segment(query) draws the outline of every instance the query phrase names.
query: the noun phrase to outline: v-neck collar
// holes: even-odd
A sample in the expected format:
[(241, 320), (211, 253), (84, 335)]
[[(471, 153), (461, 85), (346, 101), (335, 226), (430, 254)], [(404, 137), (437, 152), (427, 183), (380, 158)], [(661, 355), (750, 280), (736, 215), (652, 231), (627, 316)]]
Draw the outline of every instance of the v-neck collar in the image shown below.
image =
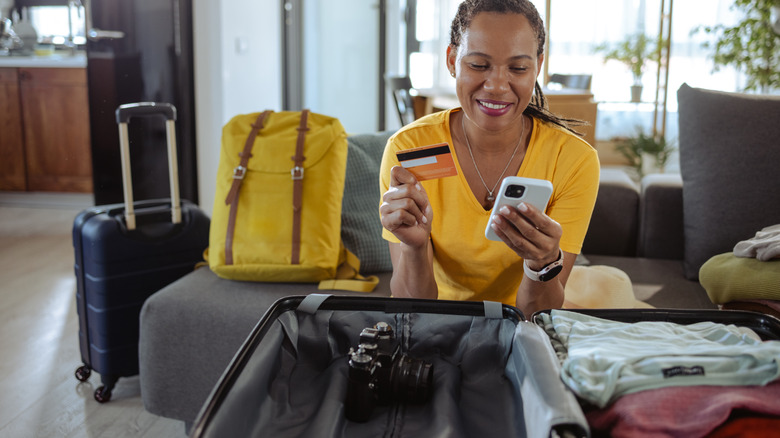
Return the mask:
[[(449, 115), (445, 119), (445, 126), (449, 143), (451, 146), (451, 150), (458, 173), (457, 177), (463, 189), (468, 195), (470, 207), (480, 212), (485, 216), (489, 216), (493, 208), (486, 210), (485, 209), (474, 194), (465, 177), (462, 167), (460, 158), (454, 146), (451, 119), (454, 113), (463, 111), (461, 107), (451, 109)], [(537, 121), (534, 117), (530, 116), (531, 120), (531, 133), (527, 147), (519, 169), (515, 176), (521, 176), (526, 172), (527, 164), (534, 149), (535, 140), (537, 133)]]

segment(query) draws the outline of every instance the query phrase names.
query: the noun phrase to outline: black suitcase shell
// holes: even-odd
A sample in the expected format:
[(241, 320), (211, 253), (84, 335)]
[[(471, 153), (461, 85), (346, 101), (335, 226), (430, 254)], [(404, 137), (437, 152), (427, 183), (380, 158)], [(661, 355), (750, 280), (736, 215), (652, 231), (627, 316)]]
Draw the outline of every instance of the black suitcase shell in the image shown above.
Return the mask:
[[(203, 261), (203, 252), (208, 246), (210, 220), (198, 206), (178, 198), (178, 184), (172, 184), (170, 199), (132, 201), (132, 191), (126, 192), (125, 203), (92, 207), (81, 212), (75, 217), (73, 227), (74, 267), (77, 283), (76, 297), (79, 320), (79, 343), (83, 364), (75, 373), (78, 380), (87, 381), (93, 369), (100, 373), (102, 384), (93, 394), (98, 402), (107, 402), (118, 378), (136, 375), (139, 371), (138, 357), (139, 317), (141, 308), (147, 297), (177, 279), (194, 270), (197, 263)], [(169, 122), (175, 120), (175, 109), (167, 104), (133, 104), (129, 115), (163, 114)], [(127, 211), (133, 213), (132, 225), (128, 226)], [(128, 123), (128, 113), (122, 112), (123, 118), (120, 123)], [(171, 164), (171, 172), (175, 175), (174, 159)], [(180, 220), (171, 218), (180, 211)], [(124, 184), (132, 184), (126, 176)], [(175, 159), (175, 145), (172, 150)]]
[[(240, 349), (205, 403), (191, 431), (191, 437), (256, 436), (292, 436), (344, 437), (387, 436), (466, 437), (488, 432), (490, 436), (549, 436), (553, 433), (573, 437), (588, 436), (587, 423), (573, 394), (566, 390), (557, 374), (553, 350), (541, 329), (527, 322), (517, 308), (496, 303), (464, 302), (391, 298), (338, 297), (330, 296), (313, 312), (300, 297), (283, 298), (275, 303), (261, 319)], [(369, 421), (364, 423), (348, 421), (344, 415), (349, 348), (356, 347), (360, 331), (378, 321), (388, 322), (397, 333), (408, 332), (398, 338), (408, 356), (431, 361), (434, 367), (433, 397), (427, 403), (419, 405), (399, 403), (374, 408)], [(518, 338), (532, 341), (517, 343)], [(525, 331), (533, 335), (525, 339)]]
[[(369, 423), (352, 423), (344, 418), (343, 409), (347, 365), (345, 353), (350, 345), (356, 345), (359, 330), (372, 321), (399, 322), (398, 315), (440, 314), (441, 318), (417, 319), (417, 324), (424, 322), (429, 340), (417, 339), (421, 345), (408, 344), (410, 355), (431, 359), (426, 354), (439, 354), (453, 348), (474, 351), (478, 354), (462, 356), (464, 370), (468, 362), (480, 361), (480, 355), (495, 359), (495, 349), (488, 338), (487, 343), (474, 328), (482, 326), (480, 320), (487, 310), (484, 303), (389, 298), (329, 297), (318, 307), (317, 312), (328, 314), (318, 319), (309, 311), (297, 310), (304, 297), (289, 297), (277, 301), (260, 320), (232, 361), (201, 410), (191, 432), (193, 438), (229, 436), (405, 436), (473, 436), (485, 433), (491, 436), (588, 436), (589, 430), (578, 403), (570, 391), (564, 388), (569, 397), (545, 393), (561, 383), (559, 367), (548, 338), (520, 337), (531, 342), (513, 344), (509, 355), (525, 356), (529, 367), (502, 370), (492, 373), (462, 373), (460, 379), (482, 379), (489, 394), (477, 397), (467, 412), (490, 416), (491, 411), (499, 412), (494, 419), (483, 420), (477, 427), (459, 416), (458, 404), (466, 404), (475, 393), (461, 390), (439, 371), (434, 390), (449, 392), (460, 402), (450, 406), (437, 404), (436, 408), (395, 406), (375, 408)], [(780, 340), (780, 320), (764, 314), (740, 311), (660, 309), (584, 309), (575, 311), (602, 318), (631, 323), (641, 321), (662, 321), (685, 324), (709, 321), (751, 328), (764, 340)], [(541, 312), (535, 313), (528, 322), (515, 307), (503, 305), (500, 310), (504, 321), (516, 327), (515, 333), (541, 328), (535, 322)], [(447, 333), (469, 326), (463, 338), (476, 338), (474, 342), (457, 345), (437, 345), (437, 339), (447, 341)], [(524, 390), (507, 399), (499, 388), (490, 386), (490, 379), (501, 373), (505, 387), (521, 386)], [(515, 425), (501, 424), (509, 405), (520, 417)], [(525, 427), (537, 420), (544, 422), (553, 417), (551, 430), (537, 428), (531, 432)], [(314, 374), (336, 382), (327, 386), (299, 371), (314, 368)], [(301, 375), (304, 381), (295, 392), (293, 384), (283, 382), (285, 378), (294, 380)], [(323, 374), (323, 363), (329, 367), (336, 363), (342, 370)], [(323, 352), (329, 348), (337, 354), (311, 355), (306, 350)], [(325, 416), (313, 414), (322, 405), (329, 414)], [(321, 361), (320, 368), (312, 365)], [(424, 421), (431, 423), (427, 430)]]

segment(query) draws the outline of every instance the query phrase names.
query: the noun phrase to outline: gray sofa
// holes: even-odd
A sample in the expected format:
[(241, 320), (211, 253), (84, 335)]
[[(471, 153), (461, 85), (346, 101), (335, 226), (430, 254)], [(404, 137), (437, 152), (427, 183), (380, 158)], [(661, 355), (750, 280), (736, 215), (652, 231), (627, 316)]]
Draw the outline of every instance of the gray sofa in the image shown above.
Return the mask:
[[(780, 223), (780, 175), (777, 171), (780, 153), (777, 140), (780, 136), (780, 97), (747, 95), (696, 89), (683, 84), (678, 93), (680, 132), (680, 162), (682, 175), (649, 175), (638, 185), (619, 169), (602, 169), (598, 199), (582, 251), (588, 264), (614, 266), (628, 273), (637, 298), (656, 307), (706, 309), (716, 308), (697, 279), (700, 266), (713, 256), (730, 251), (738, 241), (752, 237), (762, 227)], [(218, 279), (208, 268), (198, 269), (149, 297), (142, 310), (139, 347), (141, 393), (147, 411), (191, 423), (238, 348), (269, 306), (279, 297), (317, 292), (316, 285), (251, 283)], [(363, 273), (377, 273), (381, 281), (375, 291), (364, 296), (389, 296), (390, 261), (386, 243), (381, 238), (377, 213), (379, 161), (388, 133), (350, 137), (341, 234), (346, 246), (361, 258)]]
[[(147, 300), (141, 314), (140, 343), (140, 372), (141, 392), (145, 407), (151, 413), (191, 423), (229, 362), (255, 324), (274, 301), (284, 296), (317, 293), (316, 284), (251, 283), (219, 279), (207, 268), (200, 268), (161, 290)], [(661, 175), (646, 178), (640, 188), (621, 170), (603, 169), (599, 190), (599, 195), (583, 250), (588, 263), (614, 266), (627, 272), (632, 280), (637, 297), (657, 307), (696, 308), (714, 308), (699, 283), (684, 279), (682, 259), (683, 250), (682, 193), (680, 177)], [(377, 289), (369, 294), (338, 292), (345, 295), (388, 296), (391, 265), (386, 243), (379, 236), (381, 229), (377, 216), (378, 185), (376, 177), (382, 150), (388, 134), (350, 136), (346, 186), (344, 195), (343, 236), (346, 246), (361, 258), (363, 272), (378, 274), (380, 281)]]

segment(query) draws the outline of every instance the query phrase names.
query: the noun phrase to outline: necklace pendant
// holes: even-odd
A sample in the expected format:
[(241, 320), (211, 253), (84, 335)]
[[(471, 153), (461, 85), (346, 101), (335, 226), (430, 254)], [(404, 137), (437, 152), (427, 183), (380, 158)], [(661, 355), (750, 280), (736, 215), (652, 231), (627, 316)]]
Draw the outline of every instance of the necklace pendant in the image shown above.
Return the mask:
[(495, 200), (495, 198), (492, 193), (489, 192), (487, 196), (486, 197), (486, 201), (490, 203), (493, 203)]

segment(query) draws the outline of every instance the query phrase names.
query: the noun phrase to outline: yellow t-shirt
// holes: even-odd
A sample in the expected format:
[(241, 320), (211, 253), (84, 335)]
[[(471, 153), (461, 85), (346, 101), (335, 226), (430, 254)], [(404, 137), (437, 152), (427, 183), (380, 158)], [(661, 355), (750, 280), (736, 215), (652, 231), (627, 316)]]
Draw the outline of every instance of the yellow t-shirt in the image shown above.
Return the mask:
[[(463, 175), (460, 160), (453, 147), (451, 149), (459, 175), (420, 182), (427, 192), (433, 211), (431, 236), (434, 258), (434, 272), (440, 299), (461, 300), (490, 300), (515, 305), (517, 289), (523, 277), (522, 259), (504, 243), (485, 239), (484, 231), (490, 215), (475, 198)], [(564, 231), (559, 245), (563, 251), (576, 254), (580, 252), (596, 199), (599, 179), (599, 164), (596, 151), (586, 142), (561, 128), (534, 119), (532, 134), (526, 154), (517, 175), (552, 181), (553, 192), (546, 214), (561, 224)], [(461, 110), (457, 108), (425, 116), (401, 129), (388, 140), (380, 170), (380, 186), (382, 194), (389, 188), (390, 169), (398, 163), (395, 153), (401, 150), (444, 142), (453, 145), (449, 124), (451, 112)], [(383, 228), (383, 238), (391, 242), (400, 242), (391, 232)], [(463, 157), (468, 166), (469, 157)]]

